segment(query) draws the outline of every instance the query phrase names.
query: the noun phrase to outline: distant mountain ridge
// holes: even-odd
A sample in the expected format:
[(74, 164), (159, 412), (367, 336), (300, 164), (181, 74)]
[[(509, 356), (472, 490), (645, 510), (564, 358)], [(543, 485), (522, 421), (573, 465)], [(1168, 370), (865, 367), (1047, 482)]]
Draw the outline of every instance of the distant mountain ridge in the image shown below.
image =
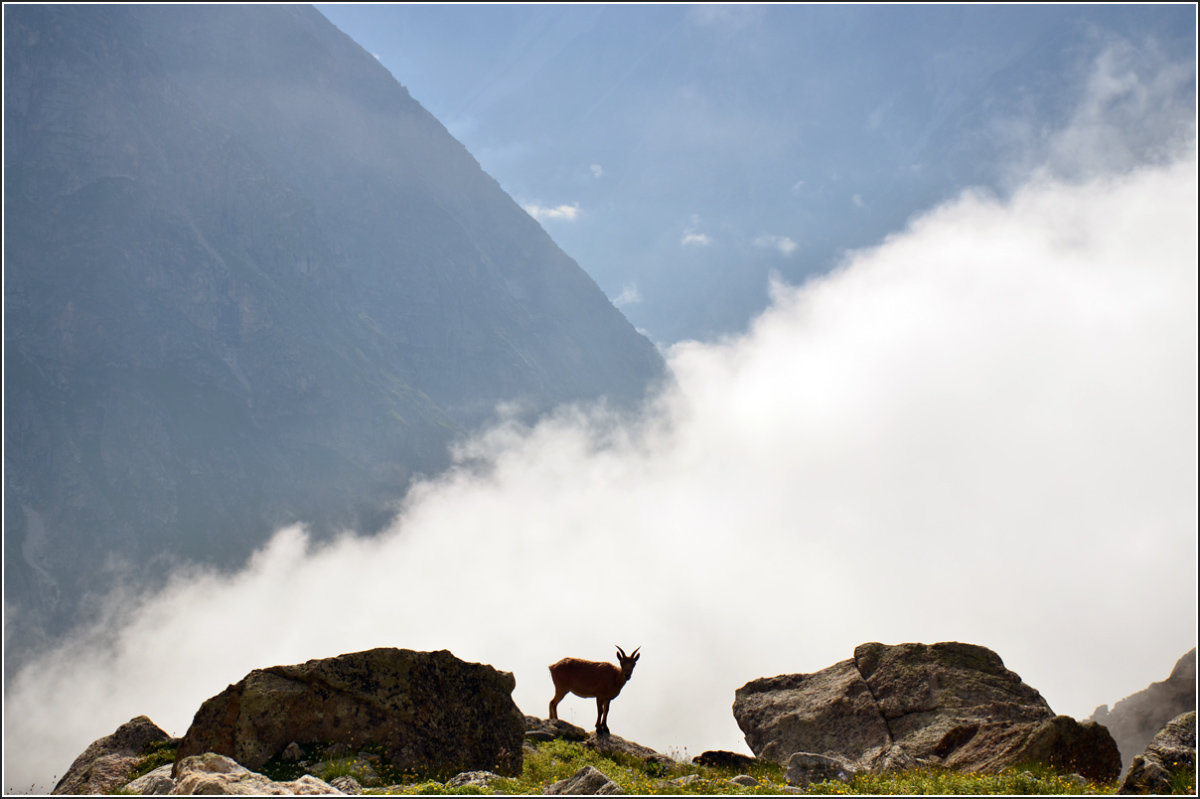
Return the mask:
[(376, 60), (308, 6), (5, 6), (5, 562), (6, 634), (29, 637), (62, 630), (77, 618), (80, 598), (122, 574), (137, 581), (182, 560), (235, 566), (278, 525), (301, 520), (325, 528), (376, 529), (412, 475), (444, 467), (447, 442), (490, 417), (498, 403), (514, 403), (532, 413), (579, 399), (635, 403), (663, 372), (662, 359), (588, 277)]
[(1171, 720), (1180, 714), (1196, 708), (1196, 649), (1192, 648), (1179, 659), (1166, 679), (1155, 683), (1115, 703), (1110, 709), (1108, 705), (1098, 706), (1089, 719), (1109, 728), (1120, 750), (1123, 762), (1123, 773), (1128, 770), (1132, 761)]

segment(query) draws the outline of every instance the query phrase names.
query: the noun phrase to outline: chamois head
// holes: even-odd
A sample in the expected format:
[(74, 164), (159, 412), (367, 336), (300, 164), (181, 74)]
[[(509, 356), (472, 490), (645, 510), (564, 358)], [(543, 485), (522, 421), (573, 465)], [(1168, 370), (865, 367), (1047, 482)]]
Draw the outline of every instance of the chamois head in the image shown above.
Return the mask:
[(626, 682), (630, 679), (635, 666), (639, 658), (640, 645), (631, 655), (626, 655), (623, 649), (617, 645), (617, 653), (623, 678)]

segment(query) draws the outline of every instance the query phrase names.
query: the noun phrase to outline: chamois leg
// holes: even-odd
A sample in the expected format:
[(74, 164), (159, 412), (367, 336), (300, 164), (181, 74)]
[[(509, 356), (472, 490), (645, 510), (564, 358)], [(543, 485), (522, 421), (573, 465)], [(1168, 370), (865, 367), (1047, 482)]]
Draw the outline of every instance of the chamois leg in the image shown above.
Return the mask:
[(610, 700), (605, 700), (597, 698), (597, 703), (598, 715), (596, 725), (596, 729), (597, 735), (609, 734), (609, 730), (606, 722), (609, 708)]
[(549, 705), (549, 720), (558, 720), (557, 710), (557, 706), (570, 690), (556, 686), (556, 690), (554, 698), (551, 701)]

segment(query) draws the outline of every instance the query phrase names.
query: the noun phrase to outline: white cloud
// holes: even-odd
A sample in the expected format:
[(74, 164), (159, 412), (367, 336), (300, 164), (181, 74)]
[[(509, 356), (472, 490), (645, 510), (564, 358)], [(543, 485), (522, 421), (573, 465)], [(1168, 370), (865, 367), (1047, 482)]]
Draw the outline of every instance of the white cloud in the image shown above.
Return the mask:
[[(254, 668), (378, 646), (439, 649), (515, 672), (520, 709), (543, 716), (551, 693), (545, 665), (564, 655), (610, 659), (612, 644), (644, 647), (637, 675), (614, 703), (610, 723), (615, 733), (654, 746), (745, 750), (729, 709), (734, 690), (754, 677), (822, 668), (846, 657), (861, 642), (962, 640), (990, 646), (1061, 713), (1082, 716), (1162, 678), (1195, 639), (1197, 491), (1197, 187), (1194, 130), (1185, 157), (1175, 157), (1179, 119), (1144, 103), (1159, 132), (1143, 148), (1134, 123), (1144, 87), (1168, 81), (1141, 70), (1135, 84), (1104, 78), (1104, 69), (1064, 135), (1100, 161), (1082, 161), (1056, 142), (1044, 142), (1052, 164), (1003, 200), (973, 192), (930, 212), (873, 249), (852, 253), (836, 271), (800, 286), (774, 285), (772, 305), (739, 339), (677, 345), (667, 352), (673, 383), (640, 421), (618, 421), (598, 411), (568, 410), (533, 428), (505, 424), (463, 445), (464, 468), (413, 489), (389, 533), (313, 546), (297, 528), (283, 531), (239, 573), (180, 573), (160, 592), (114, 598), (103, 621), (34, 661), (5, 685), (5, 791), (52, 782), (89, 743), (143, 712), (178, 736), (201, 702)], [(564, 718), (587, 726), (593, 706), (572, 696), (559, 707)], [(683, 242), (711, 243), (694, 217)], [(1125, 129), (1103, 130), (1114, 108)]]
[(1096, 56), (1082, 86), (1081, 99), (1070, 111), (1068, 122), (1061, 128), (1047, 130), (1029, 122), (1012, 121), (997, 122), (999, 136), (1009, 139), (1014, 154), (1010, 161), (1015, 182), (1024, 181), (1032, 169), (1063, 177), (1082, 179), (1094, 173), (1098, 164), (1113, 172), (1132, 169), (1146, 163), (1164, 163), (1196, 149), (1196, 105), (1180, 103), (1178, 97), (1195, 96), (1196, 62), (1171, 62), (1153, 40), (1140, 42), (1112, 39)]
[(578, 203), (568, 205), (562, 204), (552, 207), (543, 206), (536, 204), (527, 204), (522, 207), (532, 216), (539, 221), (559, 220), (574, 221), (580, 213)]
[(784, 256), (789, 256), (798, 249), (798, 245), (791, 237), (776, 235), (763, 235), (754, 239), (753, 243), (755, 247), (766, 249), (774, 249)]
[(590, 167), (590, 171), (594, 179), (598, 179), (605, 175), (604, 170), (601, 165), (597, 164), (592, 164)]
[(714, 243), (714, 239), (705, 233), (700, 232), (701, 218), (698, 214), (692, 214), (688, 225), (685, 229), (680, 241), (680, 245), (684, 247), (707, 247)]
[(857, 208), (861, 209), (865, 208), (866, 204), (861, 195), (857, 194), (854, 194), (851, 199), (852, 204)]
[(689, 6), (687, 16), (692, 23), (701, 27), (717, 28), (728, 31), (737, 31), (757, 23), (762, 19), (763, 9), (757, 6), (733, 4), (701, 4)]
[(624, 286), (621, 293), (612, 301), (616, 307), (620, 308), (635, 304), (641, 303), (643, 298), (636, 283), (631, 283)]
[[(16, 674), (5, 695), (6, 788), (48, 780), (96, 738), (142, 712), (181, 735), (201, 702), (253, 668), (384, 645), (450, 651), (516, 673), (516, 700), (524, 712), (544, 716), (551, 693), (545, 665), (564, 655), (610, 659), (614, 643), (643, 649), (637, 676), (612, 705), (613, 732), (653, 746), (745, 750), (729, 709), (734, 690), (754, 677), (821, 668), (849, 656), (857, 643), (960, 640), (992, 647), (1058, 711), (1080, 717), (1160, 678), (1195, 640), (1197, 433), (1197, 196), (1195, 159), (1072, 186), (1041, 178), (1004, 201), (970, 193), (924, 216), (874, 249), (852, 254), (837, 271), (799, 286), (774, 285), (772, 305), (740, 339), (677, 345), (668, 352), (674, 384), (636, 424), (581, 410), (566, 411), (534, 428), (505, 424), (463, 446), (464, 468), (413, 489), (391, 531), (368, 539), (347, 537), (320, 548), (287, 529), (236, 575), (181, 575), (160, 593), (119, 600), (105, 622)], [(569, 697), (559, 712), (585, 727), (593, 721), (590, 702)], [(1114, 659), (1114, 630), (1137, 638)]]

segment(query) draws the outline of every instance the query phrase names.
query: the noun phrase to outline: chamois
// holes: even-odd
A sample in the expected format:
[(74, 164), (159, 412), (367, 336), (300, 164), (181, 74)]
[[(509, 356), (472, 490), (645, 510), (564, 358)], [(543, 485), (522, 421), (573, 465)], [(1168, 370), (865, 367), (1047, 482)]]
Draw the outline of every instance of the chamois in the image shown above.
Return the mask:
[(558, 719), (557, 705), (568, 692), (584, 698), (596, 698), (598, 713), (596, 727), (597, 735), (608, 734), (607, 718), (611, 701), (618, 695), (631, 676), (639, 656), (640, 645), (631, 655), (626, 655), (622, 648), (617, 646), (619, 667), (607, 662), (598, 662), (572, 658), (564, 658), (549, 667), (556, 694), (549, 704), (549, 719)]

